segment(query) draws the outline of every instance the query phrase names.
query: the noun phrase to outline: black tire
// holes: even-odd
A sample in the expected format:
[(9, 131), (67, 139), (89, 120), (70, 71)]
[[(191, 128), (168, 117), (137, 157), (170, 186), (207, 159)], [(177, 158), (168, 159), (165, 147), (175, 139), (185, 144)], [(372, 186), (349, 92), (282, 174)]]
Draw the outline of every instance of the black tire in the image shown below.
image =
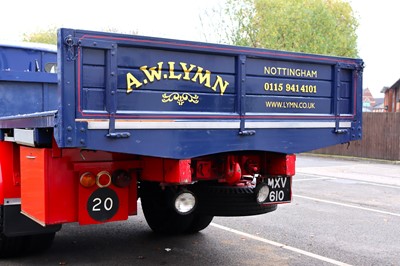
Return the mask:
[(199, 202), (199, 206), (198, 211), (204, 215), (215, 216), (244, 216), (257, 215), (271, 212), (277, 209), (277, 204), (265, 205), (261, 205), (256, 202), (256, 197), (253, 189), (246, 187), (234, 187), (214, 185), (211, 184), (207, 185), (205, 184), (194, 187), (194, 193), (198, 196)]
[(198, 232), (206, 228), (212, 221), (214, 217), (209, 215), (200, 214), (196, 212), (197, 213), (191, 214), (194, 216), (192, 222), (185, 232), (185, 233), (189, 234), (193, 234)]
[(194, 216), (193, 214), (183, 215), (178, 214), (173, 208), (172, 204), (172, 199), (174, 192), (168, 187), (163, 190), (160, 187), (158, 183), (142, 182), (140, 185), (140, 191), (142, 207), (145, 218), (150, 228), (156, 233), (173, 235), (185, 233), (193, 222)]
[(56, 233), (47, 233), (45, 234), (33, 235), (25, 237), (27, 243), (28, 241), (29, 245), (27, 248), (27, 253), (39, 253), (43, 252), (47, 250), (52, 246), (55, 236)]
[(0, 258), (12, 257), (19, 256), (23, 256), (28, 254), (42, 252), (50, 248), (53, 242), (56, 233), (54, 232), (30, 235), (16, 236), (7, 236), (3, 233), (4, 223), (3, 225), (4, 206), (0, 206)]
[(0, 233), (0, 258), (14, 257), (15, 256), (19, 255), (25, 251), (26, 249), (26, 244), (24, 241), (24, 237), (8, 237), (6, 236), (2, 233)]
[(32, 235), (24, 236), (12, 237), (8, 237), (3, 234), (0, 235), (0, 258), (12, 257), (43, 252), (50, 248), (53, 242), (56, 233), (49, 233), (47, 234)]

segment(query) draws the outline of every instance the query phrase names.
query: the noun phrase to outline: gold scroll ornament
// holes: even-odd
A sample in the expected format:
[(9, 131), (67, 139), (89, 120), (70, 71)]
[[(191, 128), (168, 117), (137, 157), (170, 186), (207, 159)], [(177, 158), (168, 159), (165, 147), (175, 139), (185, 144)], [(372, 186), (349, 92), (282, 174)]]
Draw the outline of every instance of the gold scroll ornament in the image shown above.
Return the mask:
[(186, 101), (192, 103), (196, 104), (199, 103), (199, 97), (197, 94), (193, 95), (188, 93), (184, 93), (180, 94), (176, 92), (174, 92), (167, 95), (165, 92), (162, 96), (162, 102), (164, 103), (176, 101), (178, 104), (178, 105), (182, 106)]

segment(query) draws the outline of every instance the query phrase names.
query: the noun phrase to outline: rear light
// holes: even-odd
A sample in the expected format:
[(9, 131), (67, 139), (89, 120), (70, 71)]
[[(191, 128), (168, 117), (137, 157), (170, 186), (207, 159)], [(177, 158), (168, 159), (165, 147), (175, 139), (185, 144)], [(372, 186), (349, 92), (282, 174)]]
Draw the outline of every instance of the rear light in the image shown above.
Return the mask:
[(84, 187), (88, 188), (94, 186), (96, 183), (96, 176), (93, 174), (89, 172), (86, 172), (82, 174), (80, 178), (80, 184)]
[(177, 193), (173, 199), (173, 201), (174, 207), (176, 212), (181, 215), (185, 215), (189, 214), (195, 209), (197, 201), (195, 196), (191, 191), (185, 190), (181, 190), (181, 191)]
[(129, 186), (130, 186), (132, 179), (132, 178), (127, 171), (121, 169), (117, 169), (119, 170), (114, 171), (112, 175), (112, 183), (116, 186), (122, 188)]
[(111, 176), (109, 172), (105, 171), (102, 171), (98, 173), (96, 177), (96, 183), (100, 188), (107, 187), (111, 184)]
[(266, 183), (261, 183), (257, 185), (254, 191), (255, 195), (256, 195), (256, 199), (257, 203), (261, 204), (266, 201), (268, 197), (270, 192), (269, 188)]

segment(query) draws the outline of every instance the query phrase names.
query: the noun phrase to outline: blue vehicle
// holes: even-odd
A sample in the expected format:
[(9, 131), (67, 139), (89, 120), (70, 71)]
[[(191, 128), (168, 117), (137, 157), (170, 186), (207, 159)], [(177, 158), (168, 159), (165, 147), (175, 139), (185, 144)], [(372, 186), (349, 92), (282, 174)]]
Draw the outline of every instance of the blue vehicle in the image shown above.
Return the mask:
[(194, 42), (69, 29), (59, 29), (57, 48), (34, 45), (0, 45), (0, 257), (18, 255), (28, 250), (48, 248), (63, 223), (78, 222), (82, 225), (124, 220), (137, 213), (139, 197), (148, 226), (156, 233), (167, 234), (195, 233), (207, 227), (215, 216), (240, 216), (264, 214), (275, 210), (279, 204), (290, 203), (292, 178), (295, 174), (295, 154), (333, 145), (362, 139), (362, 60)]

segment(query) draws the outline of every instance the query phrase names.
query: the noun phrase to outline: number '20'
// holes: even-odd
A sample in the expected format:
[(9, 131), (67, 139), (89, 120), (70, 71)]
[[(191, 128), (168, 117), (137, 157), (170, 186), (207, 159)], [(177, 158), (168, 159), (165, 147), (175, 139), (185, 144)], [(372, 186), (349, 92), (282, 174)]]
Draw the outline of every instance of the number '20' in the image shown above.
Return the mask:
[(93, 212), (97, 212), (101, 211), (101, 207), (104, 207), (104, 210), (109, 211), (113, 208), (113, 202), (112, 198), (108, 197), (104, 200), (104, 203), (103, 203), (101, 198), (94, 198), (93, 200), (94, 206), (93, 204), (92, 210)]

